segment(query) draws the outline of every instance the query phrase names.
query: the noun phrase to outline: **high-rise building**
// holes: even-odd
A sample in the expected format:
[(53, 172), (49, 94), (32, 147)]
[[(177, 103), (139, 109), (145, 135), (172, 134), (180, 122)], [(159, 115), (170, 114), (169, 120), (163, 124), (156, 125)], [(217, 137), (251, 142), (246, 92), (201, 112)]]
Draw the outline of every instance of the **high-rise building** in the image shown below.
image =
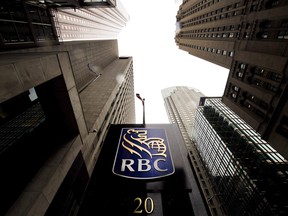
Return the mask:
[(194, 118), (195, 111), (199, 103), (200, 97), (205, 96), (198, 90), (190, 87), (182, 86), (173, 86), (175, 87), (170, 87), (162, 90), (161, 92), (164, 100), (164, 104), (170, 123), (176, 123), (178, 126), (184, 139), (186, 145), (189, 146), (191, 142), (192, 134), (192, 130)]
[(194, 142), (199, 152), (215, 192), (213, 196), (218, 198), (226, 215), (251, 215), (255, 216), (272, 215), (287, 215), (288, 211), (287, 207), (288, 203), (286, 196), (288, 189), (287, 185), (288, 179), (288, 161), (270, 145), (260, 137), (260, 135), (222, 102), (220, 98), (202, 98), (201, 101), (202, 106), (197, 107), (193, 135)]
[(118, 124), (135, 123), (134, 85), (133, 78), (133, 57), (119, 57), (118, 52), (117, 40), (100, 41), (70, 42), (60, 45), (10, 51), (0, 53), (0, 132), (0, 168), (1, 172), (0, 185), (0, 215), (68, 215), (67, 211), (76, 213), (95, 164), (108, 128), (110, 123)]
[(263, 139), (267, 141), (278, 151), (285, 157), (288, 158), (288, 149), (287, 145), (288, 139), (287, 133), (288, 123), (287, 85), (288, 61), (287, 55), (288, 41), (288, 33), (287, 29), (288, 21), (288, 2), (284, 0), (272, 0), (256, 1), (252, 0), (246, 1), (242, 0), (224, 1), (220, 0), (214, 1), (199, 0), (199, 1), (186, 0), (180, 6), (177, 16), (177, 25), (179, 29), (176, 33), (175, 40), (180, 49), (186, 51), (190, 54), (230, 69), (229, 75), (222, 100), (228, 106), (259, 133)]
[(73, 8), (61, 8), (54, 12), (54, 18), (56, 28), (61, 41), (97, 40), (110, 39), (117, 39), (117, 37), (120, 32), (129, 20), (129, 15), (122, 4), (121, 1), (117, 1), (116, 7), (92, 7), (83, 7), (75, 9)]
[[(105, 138), (109, 124), (135, 123), (135, 116), (133, 65), (133, 57), (119, 57), (118, 43), (115, 37), (125, 24), (129, 16), (119, 1), (111, 0), (100, 0), (94, 1), (88, 0), (30, 0), (5, 0), (0, 2), (0, 141), (0, 169), (1, 173), (0, 184), (0, 215), (76, 215), (82, 198)], [(99, 31), (91, 32), (99, 36), (93, 37), (84, 37), (86, 41), (79, 42), (63, 42), (62, 38), (78, 25), (77, 31), (85, 34), (87, 29), (83, 29), (85, 25), (95, 29), (97, 24)], [(76, 15), (62, 15), (63, 23), (57, 19), (57, 11), (60, 15), (63, 10), (71, 14), (72, 7)], [(60, 31), (64, 22), (63, 36)], [(72, 40), (80, 40), (84, 38), (79, 37)], [(69, 22), (74, 24), (72, 29)]]
[(106, 40), (117, 39), (117, 36), (129, 20), (129, 15), (123, 6), (120, 1), (110, 0), (112, 1), (104, 0), (91, 1), (81, 0), (65, 0), (61, 1), (51, 0), (4, 0), (0, 2), (0, 51), (54, 45), (64, 41), (93, 40)]
[[(210, 180), (206, 177), (205, 179), (205, 173), (203, 173), (204, 169), (202, 168), (203, 164), (202, 165), (201, 159), (196, 147), (192, 141), (192, 131), (194, 123), (195, 113), (200, 101), (200, 98), (205, 95), (195, 88), (184, 86), (173, 86), (161, 90), (162, 95), (164, 102), (164, 104), (169, 121), (173, 124), (176, 124), (180, 132), (186, 146), (188, 157), (193, 173), (198, 184), (199, 190), (202, 195), (204, 202), (211, 196), (215, 193), (210, 191), (211, 187), (206, 187), (206, 195), (204, 192), (203, 185), (211, 185), (206, 181)], [(219, 212), (218, 208), (215, 210), (215, 206), (213, 203), (213, 206), (206, 203), (205, 204), (209, 215), (214, 210)], [(199, 181), (201, 175), (202, 179)]]
[(214, 195), (215, 193), (203, 163), (200, 155), (193, 141), (193, 131), (196, 110), (200, 102), (200, 98), (205, 96), (198, 90), (190, 87), (182, 86), (175, 86), (164, 89), (161, 91), (165, 106), (166, 110), (170, 123), (175, 123), (178, 127), (184, 140), (186, 146), (191, 167), (198, 182), (199, 188), (200, 188), (205, 201), (211, 215), (222, 215), (223, 211), (220, 203), (217, 196)]

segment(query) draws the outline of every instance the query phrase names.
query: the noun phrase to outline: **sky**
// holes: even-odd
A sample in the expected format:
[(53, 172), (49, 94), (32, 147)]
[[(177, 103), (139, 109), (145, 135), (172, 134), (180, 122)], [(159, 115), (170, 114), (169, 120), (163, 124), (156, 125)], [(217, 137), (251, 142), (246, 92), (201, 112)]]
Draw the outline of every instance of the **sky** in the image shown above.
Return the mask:
[[(161, 90), (173, 86), (185, 86), (192, 87), (199, 90), (206, 96), (222, 96), (224, 91), (229, 71), (228, 69), (222, 67), (191, 55), (187, 52), (180, 50), (174, 41), (176, 26), (176, 15), (179, 8), (179, 4), (175, 4), (175, 0), (148, 0), (144, 1), (136, 0), (120, 0), (130, 16), (130, 19), (120, 33), (118, 37), (119, 56), (133, 56), (134, 86), (135, 94), (139, 93), (142, 98), (145, 98), (145, 118), (146, 124), (169, 123), (165, 108)], [(141, 124), (143, 119), (143, 111), (142, 102), (135, 96), (136, 122)]]

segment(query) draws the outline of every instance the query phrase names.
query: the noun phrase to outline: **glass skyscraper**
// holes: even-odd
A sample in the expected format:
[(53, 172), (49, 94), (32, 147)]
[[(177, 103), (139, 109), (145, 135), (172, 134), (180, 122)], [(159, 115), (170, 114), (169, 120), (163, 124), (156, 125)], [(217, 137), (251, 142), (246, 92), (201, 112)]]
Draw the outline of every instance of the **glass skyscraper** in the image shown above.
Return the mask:
[(249, 215), (254, 216), (259, 215), (287, 215), (288, 209), (287, 193), (288, 189), (287, 185), (288, 181), (288, 164), (287, 160), (265, 141), (261, 138), (259, 134), (224, 104), (221, 102), (221, 98), (214, 99), (202, 98), (201, 100), (202, 106), (197, 107), (193, 135), (193, 140), (199, 152), (215, 192), (214, 196), (217, 196), (220, 201), (225, 212), (229, 215)]

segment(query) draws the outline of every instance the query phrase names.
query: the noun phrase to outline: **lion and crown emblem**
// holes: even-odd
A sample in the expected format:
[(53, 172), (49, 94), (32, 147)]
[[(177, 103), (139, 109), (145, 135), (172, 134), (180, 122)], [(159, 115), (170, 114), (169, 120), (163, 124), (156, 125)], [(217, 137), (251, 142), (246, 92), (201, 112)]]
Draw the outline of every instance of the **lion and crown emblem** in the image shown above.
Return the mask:
[(132, 154), (135, 154), (142, 158), (142, 155), (145, 154), (149, 155), (152, 159), (153, 156), (161, 156), (166, 158), (167, 157), (166, 152), (167, 148), (165, 144), (164, 143), (164, 139), (162, 138), (156, 137), (152, 137), (148, 138), (147, 135), (147, 130), (143, 129), (144, 130), (130, 129), (124, 134), (123, 139), (121, 145)]
[(161, 128), (122, 128), (117, 150), (112, 171), (115, 174), (123, 177), (139, 179), (151, 179), (158, 178), (166, 176), (173, 174), (175, 170), (170, 151), (166, 134), (165, 129)]

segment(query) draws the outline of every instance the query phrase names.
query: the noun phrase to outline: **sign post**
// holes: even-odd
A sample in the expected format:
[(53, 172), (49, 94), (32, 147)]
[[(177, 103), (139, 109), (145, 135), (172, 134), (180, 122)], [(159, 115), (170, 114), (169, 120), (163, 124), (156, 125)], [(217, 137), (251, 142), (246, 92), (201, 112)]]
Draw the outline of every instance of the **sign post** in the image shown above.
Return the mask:
[(141, 100), (143, 108), (143, 125), (145, 125), (145, 98), (142, 98), (138, 92), (136, 95), (137, 98)]

